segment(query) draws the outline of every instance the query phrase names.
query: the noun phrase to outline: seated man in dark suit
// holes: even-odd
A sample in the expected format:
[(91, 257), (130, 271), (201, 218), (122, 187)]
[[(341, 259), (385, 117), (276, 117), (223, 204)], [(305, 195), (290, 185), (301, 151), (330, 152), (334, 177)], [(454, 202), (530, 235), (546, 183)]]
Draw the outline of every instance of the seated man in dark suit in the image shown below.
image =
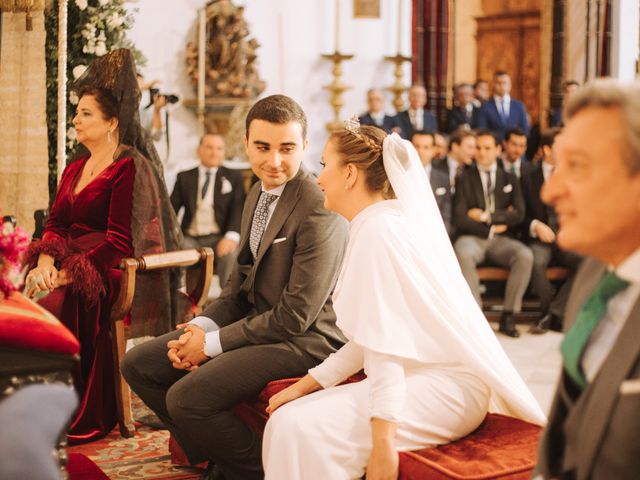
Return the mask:
[(385, 99), (383, 92), (379, 89), (370, 89), (367, 93), (367, 97), (368, 111), (360, 116), (360, 123), (363, 125), (370, 125), (377, 126), (389, 132), (396, 126), (395, 117), (386, 114), (384, 109)]
[(425, 131), (435, 133), (438, 129), (437, 120), (431, 112), (425, 108), (427, 103), (427, 95), (425, 87), (421, 85), (412, 85), (409, 90), (409, 109), (399, 112), (396, 116), (396, 125), (399, 129), (399, 135), (407, 140), (411, 139), (415, 131)]
[(529, 127), (526, 109), (522, 102), (510, 97), (511, 88), (511, 80), (509, 75), (503, 71), (498, 71), (494, 73), (493, 98), (484, 103), (480, 109), (478, 116), (478, 128), (493, 130), (497, 135), (499, 141), (502, 141), (508, 128), (521, 128), (527, 136), (529, 133)]
[(264, 477), (261, 461), (261, 439), (231, 412), (236, 403), (255, 398), (271, 380), (301, 376), (343, 345), (345, 339), (337, 327), (331, 297), (346, 246), (347, 226), (345, 221), (324, 208), (324, 198), (314, 179), (300, 168), (306, 147), (307, 120), (302, 108), (288, 96), (274, 95), (259, 100), (247, 115), (245, 145), (252, 169), (261, 181), (253, 185), (247, 197), (242, 216), (240, 250), (229, 281), (220, 296), (187, 326), (134, 347), (125, 355), (122, 371), (130, 386), (165, 423), (194, 465), (208, 459), (213, 466), (204, 478), (219, 478), (219, 469), (227, 480), (256, 480)]
[(530, 279), (533, 260), (532, 252), (526, 245), (515, 239), (519, 233), (520, 226), (524, 218), (524, 202), (517, 177), (497, 167), (497, 159), (500, 149), (494, 134), (487, 130), (482, 130), (477, 133), (477, 142), (476, 167), (468, 169), (458, 178), (454, 202), (454, 223), (458, 237), (453, 245), (463, 273), (479, 305), (481, 305), (480, 286), (476, 269), (477, 265), (487, 259), (509, 269), (509, 275), (506, 285), (504, 307), (500, 320), (499, 331), (511, 337), (519, 337), (512, 315), (521, 311), (522, 299)]
[(433, 168), (441, 171), (447, 174), (449, 180), (452, 193), (455, 192), (455, 185), (457, 177), (462, 174), (463, 170), (473, 165), (476, 152), (476, 137), (475, 132), (461, 128), (457, 130), (450, 135), (449, 150), (447, 157), (433, 161)]
[(244, 197), (243, 177), (241, 173), (222, 166), (225, 156), (225, 146), (223, 136), (216, 134), (206, 134), (201, 137), (197, 152), (202, 165), (193, 169), (179, 173), (171, 197), (171, 201), (176, 214), (184, 207), (184, 214), (181, 225), (184, 236), (183, 248), (213, 247), (215, 255), (215, 270), (220, 280), (221, 288), (225, 285), (236, 257), (240, 236), (240, 226)]
[(530, 333), (541, 334), (550, 329), (561, 332), (566, 302), (572, 285), (572, 279), (567, 280), (554, 298), (552, 285), (546, 277), (545, 273), (549, 264), (566, 267), (576, 270), (581, 260), (580, 256), (572, 252), (559, 248), (556, 242), (556, 236), (558, 229), (558, 219), (553, 208), (543, 204), (540, 194), (544, 184), (551, 176), (555, 167), (555, 159), (552, 154), (552, 147), (556, 137), (560, 131), (559, 127), (543, 132), (541, 139), (542, 161), (534, 167), (530, 175), (522, 178), (523, 195), (525, 200), (526, 210), (525, 221), (523, 225), (523, 232), (529, 246), (533, 252), (534, 260), (531, 278), (532, 285), (540, 300), (541, 306), (541, 318), (530, 328)]
[(467, 83), (462, 83), (454, 86), (454, 105), (447, 113), (447, 132), (451, 133), (461, 127), (474, 130), (477, 126), (477, 117), (480, 107), (476, 107), (473, 102), (473, 88), (471, 84)]
[(530, 163), (523, 158), (527, 147), (527, 137), (524, 131), (519, 128), (511, 128), (506, 131), (505, 137), (502, 143), (503, 150), (499, 160), (499, 166), (508, 172), (514, 175), (519, 179), (522, 187), (522, 179), (527, 177), (531, 174), (532, 167)]
[(567, 104), (573, 94), (578, 89), (580, 85), (578, 81), (572, 80), (568, 80), (563, 83), (563, 89), (562, 104), (557, 107), (552, 109), (549, 114), (549, 127), (562, 127), (564, 123), (562, 116), (563, 110), (563, 106)]
[(434, 155), (434, 134), (427, 132), (415, 132), (412, 138), (412, 142), (417, 151), (428, 178), (447, 231), (451, 235), (452, 198), (448, 175), (444, 172), (433, 168), (431, 163)]

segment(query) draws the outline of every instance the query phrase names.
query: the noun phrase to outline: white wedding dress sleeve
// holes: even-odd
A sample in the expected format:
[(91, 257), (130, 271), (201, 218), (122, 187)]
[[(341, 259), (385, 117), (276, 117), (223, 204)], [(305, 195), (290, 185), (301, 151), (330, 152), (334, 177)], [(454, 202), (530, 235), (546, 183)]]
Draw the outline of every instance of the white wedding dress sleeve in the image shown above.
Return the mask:
[(364, 358), (362, 348), (353, 342), (347, 342), (343, 347), (328, 357), (319, 365), (309, 370), (309, 374), (324, 388), (328, 388), (337, 384), (361, 370), (364, 365)]

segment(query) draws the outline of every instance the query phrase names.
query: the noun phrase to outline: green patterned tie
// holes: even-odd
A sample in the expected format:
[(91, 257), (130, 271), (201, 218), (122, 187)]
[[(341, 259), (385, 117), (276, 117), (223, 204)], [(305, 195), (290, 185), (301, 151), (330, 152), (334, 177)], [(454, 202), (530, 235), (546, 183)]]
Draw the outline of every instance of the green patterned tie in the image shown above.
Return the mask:
[(586, 385), (586, 379), (581, 367), (580, 362), (583, 353), (591, 334), (606, 311), (608, 301), (627, 287), (629, 283), (616, 275), (614, 271), (610, 271), (603, 276), (592, 294), (581, 307), (577, 316), (575, 323), (565, 336), (561, 345), (561, 350), (563, 357), (564, 368), (566, 372), (582, 390)]

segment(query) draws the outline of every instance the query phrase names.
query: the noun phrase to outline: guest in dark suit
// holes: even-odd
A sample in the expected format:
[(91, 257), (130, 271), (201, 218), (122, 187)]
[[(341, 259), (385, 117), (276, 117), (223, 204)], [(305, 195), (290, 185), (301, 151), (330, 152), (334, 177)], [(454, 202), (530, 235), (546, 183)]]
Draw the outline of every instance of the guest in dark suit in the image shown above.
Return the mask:
[(438, 129), (438, 123), (432, 112), (426, 109), (427, 95), (425, 87), (421, 85), (412, 85), (409, 90), (409, 109), (399, 112), (396, 116), (396, 125), (399, 129), (400, 137), (410, 140), (415, 131), (425, 131), (435, 133)]
[(474, 159), (476, 152), (476, 137), (475, 132), (461, 128), (452, 133), (450, 138), (448, 155), (444, 158), (438, 159), (433, 161), (433, 168), (441, 171), (447, 174), (449, 180), (452, 193), (455, 192), (455, 185), (457, 177), (467, 168), (473, 165)]
[(552, 109), (549, 113), (549, 118), (548, 122), (550, 127), (562, 127), (564, 124), (562, 114), (564, 104), (565, 105), (568, 103), (571, 97), (580, 86), (578, 82), (574, 80), (568, 80), (563, 83), (563, 90), (562, 105), (556, 108)]
[(471, 84), (467, 83), (462, 83), (454, 86), (454, 105), (447, 113), (447, 132), (451, 133), (461, 127), (474, 130), (477, 126), (477, 116), (480, 108), (474, 105), (473, 88)]
[(503, 150), (498, 163), (501, 168), (514, 175), (519, 179), (522, 187), (522, 179), (528, 177), (531, 173), (532, 169), (532, 165), (523, 158), (527, 147), (527, 137), (524, 131), (519, 128), (511, 128), (506, 131), (505, 137), (502, 143)]
[(261, 180), (249, 192), (242, 215), (240, 251), (230, 278), (220, 297), (185, 327), (135, 347), (124, 358), (123, 372), (130, 385), (167, 425), (193, 464), (209, 460), (213, 466), (204, 478), (219, 478), (218, 469), (227, 480), (262, 479), (261, 439), (230, 411), (234, 405), (256, 396), (271, 380), (300, 376), (342, 346), (345, 340), (336, 326), (331, 297), (347, 240), (347, 222), (323, 208), (323, 195), (312, 177), (301, 169), (306, 140), (306, 117), (300, 106), (289, 97), (274, 95), (258, 101), (248, 113), (245, 144), (252, 169)]
[(487, 81), (483, 79), (477, 79), (473, 85), (473, 95), (474, 97), (473, 102), (475, 107), (480, 108), (482, 104), (489, 100), (490, 98), (489, 86)]
[(222, 166), (225, 156), (225, 146), (223, 136), (215, 134), (205, 134), (201, 138), (197, 152), (201, 165), (193, 169), (179, 173), (171, 197), (171, 202), (176, 213), (185, 208), (181, 226), (184, 236), (183, 248), (191, 248), (210, 247), (214, 249), (215, 257), (215, 270), (220, 280), (220, 284), (223, 288), (229, 277), (231, 269), (235, 260), (240, 237), (239, 233), (244, 197), (243, 177), (241, 173)]
[(415, 132), (412, 138), (412, 142), (419, 156), (428, 178), (448, 234), (451, 236), (452, 198), (450, 185), (448, 175), (444, 172), (433, 168), (431, 163), (434, 155), (434, 146), (435, 140), (433, 134), (428, 132)]
[(477, 301), (481, 306), (480, 287), (476, 269), (477, 265), (487, 259), (509, 268), (509, 275), (506, 286), (504, 308), (500, 321), (499, 331), (511, 337), (519, 337), (512, 314), (520, 312), (523, 297), (529, 282), (533, 260), (532, 252), (528, 247), (516, 239), (521, 224), (524, 218), (524, 202), (517, 177), (497, 167), (497, 159), (500, 149), (494, 134), (487, 130), (482, 130), (477, 133), (477, 149), (476, 160), (477, 166), (467, 170), (458, 178), (454, 202), (454, 223), (458, 237), (454, 246), (462, 271)]
[(384, 108), (385, 98), (383, 92), (379, 89), (370, 89), (367, 93), (367, 97), (368, 111), (360, 116), (360, 123), (363, 125), (368, 125), (377, 126), (389, 133), (396, 125), (395, 116), (386, 115)]
[(478, 127), (494, 131), (501, 142), (504, 137), (506, 132), (509, 128), (521, 128), (527, 136), (529, 133), (529, 127), (526, 109), (522, 102), (510, 97), (511, 86), (511, 80), (509, 75), (505, 72), (501, 71), (497, 71), (494, 76), (494, 82), (493, 86), (494, 92), (493, 98), (484, 103), (480, 109), (478, 116)]
[(576, 269), (581, 260), (579, 255), (559, 248), (556, 242), (556, 234), (558, 230), (558, 220), (553, 208), (543, 204), (539, 194), (544, 184), (551, 176), (554, 170), (555, 160), (551, 151), (556, 136), (560, 131), (559, 127), (544, 132), (541, 138), (542, 161), (534, 167), (530, 175), (521, 179), (526, 208), (526, 214), (523, 226), (523, 235), (532, 251), (534, 259), (531, 282), (540, 300), (541, 306), (541, 317), (531, 328), (528, 332), (536, 334), (544, 333), (550, 328), (556, 331), (562, 331), (562, 320), (568, 295), (572, 284), (572, 279), (567, 280), (554, 298), (552, 285), (546, 277), (547, 266), (551, 263), (555, 265)]
[(449, 145), (449, 135), (444, 133), (434, 132), (434, 137), (435, 141), (434, 148), (434, 156), (433, 161), (440, 160), (446, 157), (448, 151)]
[(561, 345), (563, 366), (547, 424), (540, 443), (534, 479), (605, 479), (628, 480), (637, 479), (640, 471), (640, 345), (638, 334), (640, 330), (640, 225), (640, 88), (639, 82), (623, 84), (613, 79), (596, 81), (583, 87), (573, 96), (566, 109), (566, 124), (554, 147), (557, 163), (555, 172), (542, 188), (542, 199), (557, 209), (560, 227), (557, 236), (558, 246), (589, 257), (579, 269), (567, 306), (564, 325), (566, 333)]

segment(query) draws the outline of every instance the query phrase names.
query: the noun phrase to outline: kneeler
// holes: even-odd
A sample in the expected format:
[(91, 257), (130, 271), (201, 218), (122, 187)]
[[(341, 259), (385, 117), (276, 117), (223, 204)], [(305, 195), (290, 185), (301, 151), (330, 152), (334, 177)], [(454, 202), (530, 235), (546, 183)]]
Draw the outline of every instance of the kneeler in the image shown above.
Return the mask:
[[(535, 463), (538, 441), (541, 430), (539, 426), (503, 415), (490, 413), (476, 430), (465, 437), (446, 445), (409, 452), (400, 452), (399, 480), (487, 480), (491, 479), (512, 480), (530, 480)], [(299, 379), (285, 379), (270, 382), (262, 391), (257, 399), (237, 405), (233, 412), (258, 434), (262, 434), (268, 417), (265, 411), (270, 397), (292, 384)], [(172, 463), (179, 465), (188, 465), (188, 461), (175, 440), (171, 436), (169, 446)], [(360, 381), (365, 375), (357, 375), (348, 379), (346, 383)]]

